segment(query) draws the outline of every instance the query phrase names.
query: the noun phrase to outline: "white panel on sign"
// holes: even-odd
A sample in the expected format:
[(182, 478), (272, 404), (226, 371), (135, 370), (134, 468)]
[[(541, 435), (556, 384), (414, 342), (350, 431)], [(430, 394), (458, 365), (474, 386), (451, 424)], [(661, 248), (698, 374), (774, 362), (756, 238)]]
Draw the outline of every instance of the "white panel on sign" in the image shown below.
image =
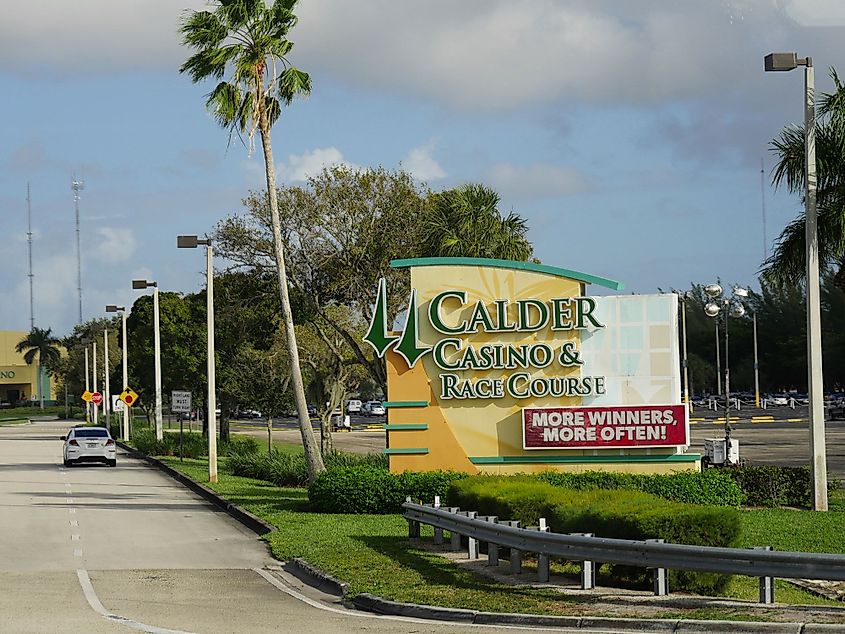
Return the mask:
[(171, 396), (171, 412), (176, 413), (191, 413), (191, 402), (192, 396), (191, 392), (185, 391), (172, 391)]

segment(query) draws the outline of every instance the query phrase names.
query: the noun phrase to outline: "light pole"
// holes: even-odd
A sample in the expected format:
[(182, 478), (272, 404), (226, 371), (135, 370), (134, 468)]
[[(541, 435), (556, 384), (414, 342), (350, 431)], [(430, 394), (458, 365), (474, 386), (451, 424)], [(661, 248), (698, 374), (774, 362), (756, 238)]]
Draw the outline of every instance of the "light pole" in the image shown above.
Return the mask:
[[(126, 310), (124, 306), (111, 305), (107, 305), (105, 309), (108, 313), (116, 312), (120, 312), (122, 320), (122, 363), (123, 385), (124, 391), (128, 386), (128, 352), (127, 329), (126, 325), (127, 321)], [(129, 406), (124, 404), (123, 411), (123, 423), (122, 436), (124, 440), (129, 440)]]
[(162, 440), (163, 436), (162, 413), (161, 368), (160, 337), (159, 302), (159, 289), (156, 281), (138, 280), (132, 280), (132, 289), (145, 289), (149, 287), (153, 287), (153, 308), (154, 330), (154, 360), (155, 382), (155, 432), (157, 440)]
[(724, 318), (723, 318), (725, 338), (724, 371), (725, 419), (725, 439), (726, 445), (725, 449), (726, 461), (730, 453), (731, 440), (730, 407), (730, 382), (729, 359), (729, 317), (741, 318), (745, 313), (745, 309), (740, 300), (748, 296), (748, 290), (738, 287), (733, 287), (732, 297), (725, 297), (721, 285), (713, 283), (704, 287), (705, 294), (712, 300), (705, 305), (704, 310), (706, 315), (717, 320), (721, 317), (724, 309)]
[(759, 376), (758, 351), (757, 326), (756, 315), (756, 311), (752, 314), (753, 332), (754, 367), (755, 389), (755, 407), (760, 408), (761, 401), (760, 397)]
[(208, 392), (207, 399), (208, 412), (207, 416), (208, 426), (208, 454), (209, 482), (217, 482), (216, 396), (215, 346), (214, 335), (213, 269), (213, 248), (211, 239), (200, 239), (195, 235), (179, 235), (177, 239), (177, 248), (196, 248), (200, 245), (206, 245), (207, 281), (207, 385)]
[(108, 330), (104, 329), (103, 337), (104, 341), (104, 383), (105, 391), (103, 403), (103, 411), (106, 422), (106, 427), (110, 429), (111, 418), (110, 397), (109, 357), (108, 350)]
[(818, 511), (828, 511), (826, 451), (821, 338), (819, 263), (817, 228), (816, 191), (817, 184), (815, 142), (814, 70), (811, 57), (799, 58), (795, 52), (772, 53), (764, 57), (764, 71), (789, 71), (803, 65), (805, 69), (805, 92), (804, 96), (805, 114), (805, 232), (806, 260), (808, 383), (811, 455), (811, 469), (813, 477), (814, 509)]
[[(97, 393), (97, 343), (95, 337), (92, 342), (92, 384), (94, 393)], [(98, 418), (99, 406), (92, 401), (93, 405), (93, 422), (94, 426), (98, 426)]]
[[(82, 338), (81, 341), (84, 347), (85, 371), (85, 386), (86, 392), (90, 392), (89, 358), (88, 344), (90, 343), (90, 339), (86, 338)], [(91, 402), (86, 400), (86, 424), (90, 424), (91, 420)]]

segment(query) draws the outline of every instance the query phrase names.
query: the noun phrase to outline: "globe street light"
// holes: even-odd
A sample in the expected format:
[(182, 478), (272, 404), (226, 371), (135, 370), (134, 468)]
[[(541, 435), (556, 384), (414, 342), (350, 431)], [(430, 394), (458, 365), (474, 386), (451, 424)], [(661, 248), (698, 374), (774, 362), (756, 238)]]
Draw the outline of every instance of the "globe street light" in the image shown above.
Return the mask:
[[(105, 310), (110, 313), (117, 312), (121, 313), (122, 325), (122, 363), (123, 385), (123, 390), (128, 389), (128, 351), (126, 306), (106, 305)], [(124, 440), (129, 440), (129, 406), (124, 404), (123, 413), (123, 421), (122, 436)]]
[(745, 308), (740, 301), (748, 296), (748, 290), (734, 286), (731, 297), (726, 297), (720, 284), (709, 284), (703, 290), (710, 300), (704, 307), (705, 314), (709, 317), (723, 320), (725, 337), (724, 372), (725, 418), (725, 459), (729, 461), (731, 444), (730, 403), (729, 344), (729, 317), (740, 318), (745, 315)]
[(213, 248), (211, 239), (200, 239), (195, 235), (179, 235), (177, 239), (177, 248), (196, 248), (200, 245), (207, 246), (206, 256), (207, 272), (207, 400), (208, 413), (207, 418), (208, 424), (209, 482), (217, 482), (217, 455), (216, 422), (216, 381), (214, 325), (213, 278)]
[(806, 257), (808, 384), (811, 456), (811, 469), (813, 477), (814, 509), (818, 511), (828, 511), (826, 451), (821, 336), (819, 265), (817, 230), (816, 188), (817, 184), (815, 138), (814, 70), (811, 57), (801, 58), (794, 52), (772, 53), (763, 58), (765, 71), (789, 71), (803, 65), (805, 69), (805, 89), (804, 93), (805, 119), (805, 235)]
[(161, 375), (160, 346), (159, 296), (158, 282), (143, 280), (132, 280), (132, 289), (145, 289), (153, 286), (154, 349), (155, 393), (155, 427), (156, 439), (163, 440), (162, 409)]

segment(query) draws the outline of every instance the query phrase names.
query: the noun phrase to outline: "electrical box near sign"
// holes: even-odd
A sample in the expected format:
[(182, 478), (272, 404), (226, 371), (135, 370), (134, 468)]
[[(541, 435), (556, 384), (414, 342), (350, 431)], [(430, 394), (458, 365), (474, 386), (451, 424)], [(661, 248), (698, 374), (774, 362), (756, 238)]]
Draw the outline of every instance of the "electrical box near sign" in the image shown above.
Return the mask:
[(739, 455), (739, 440), (732, 437), (729, 441), (724, 438), (719, 439), (704, 439), (704, 446), (705, 460), (708, 464), (721, 466), (726, 465), (738, 465), (740, 460)]

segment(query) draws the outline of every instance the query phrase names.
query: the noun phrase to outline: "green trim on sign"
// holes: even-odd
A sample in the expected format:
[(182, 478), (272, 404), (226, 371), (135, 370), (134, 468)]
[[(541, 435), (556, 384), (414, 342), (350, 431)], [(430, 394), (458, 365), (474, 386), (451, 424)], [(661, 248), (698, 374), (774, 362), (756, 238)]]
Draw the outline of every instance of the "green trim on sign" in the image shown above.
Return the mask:
[(666, 455), (586, 456), (535, 455), (515, 456), (494, 456), (468, 457), (473, 464), (521, 464), (544, 463), (609, 463), (632, 462), (652, 463), (661, 462), (694, 462), (700, 459), (700, 454), (672, 454)]
[(426, 407), (429, 405), (429, 401), (383, 401), (382, 403), (383, 407), (388, 408), (420, 407)]
[(567, 269), (529, 262), (481, 258), (443, 257), (399, 259), (390, 261), (390, 266), (394, 268), (406, 268), (420, 266), (471, 266), (499, 268), (530, 271), (577, 280), (581, 282), (595, 284), (619, 291), (624, 289), (623, 283), (602, 277)]
[(387, 448), (383, 450), (383, 454), (394, 455), (412, 455), (429, 454), (429, 448)]
[(419, 430), (421, 431), (428, 430), (428, 424), (385, 424), (383, 429), (390, 431), (413, 430)]

